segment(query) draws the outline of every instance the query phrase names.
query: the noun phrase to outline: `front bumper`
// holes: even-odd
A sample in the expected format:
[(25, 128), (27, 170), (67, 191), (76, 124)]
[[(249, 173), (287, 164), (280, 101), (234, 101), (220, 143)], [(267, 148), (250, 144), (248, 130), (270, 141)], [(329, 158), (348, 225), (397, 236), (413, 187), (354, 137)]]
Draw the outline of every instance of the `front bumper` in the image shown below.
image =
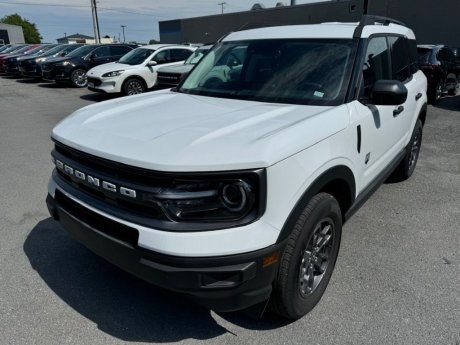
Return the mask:
[(121, 82), (119, 82), (120, 78), (116, 77), (103, 78), (95, 77), (88, 77), (88, 89), (92, 91), (104, 93), (117, 93), (121, 92)]
[(217, 311), (229, 311), (240, 310), (268, 300), (272, 290), (272, 285), (278, 270), (278, 261), (268, 264), (267, 257), (277, 257), (283, 248), (283, 243), (248, 253), (234, 255), (205, 257), (181, 257), (162, 254), (137, 246), (139, 234), (137, 230), (103, 216), (84, 207), (66, 196), (57, 189), (53, 198), (49, 193), (46, 200), (49, 211), (53, 218), (61, 223), (63, 227), (69, 234), (88, 248), (108, 261), (140, 278), (160, 287), (185, 294), (200, 304)]
[(44, 70), (46, 69), (42, 69), (42, 76), (44, 80), (53, 81), (66, 81), (70, 80), (70, 71), (71, 70), (66, 67), (62, 66), (58, 65), (60, 66), (55, 66), (50, 69)]

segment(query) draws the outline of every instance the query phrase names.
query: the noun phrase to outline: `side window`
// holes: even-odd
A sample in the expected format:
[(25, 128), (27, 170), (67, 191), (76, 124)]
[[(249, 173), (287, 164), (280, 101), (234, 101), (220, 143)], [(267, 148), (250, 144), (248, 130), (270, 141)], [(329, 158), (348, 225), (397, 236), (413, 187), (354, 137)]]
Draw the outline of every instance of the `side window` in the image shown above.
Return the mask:
[(113, 46), (111, 47), (112, 53), (112, 55), (118, 56), (119, 55), (124, 55), (133, 49), (129, 48), (131, 47), (125, 46)]
[(409, 52), (411, 63), (411, 72), (412, 74), (417, 72), (419, 70), (418, 57), (417, 44), (415, 40), (409, 40)]
[(366, 51), (365, 60), (363, 67), (363, 86), (364, 96), (368, 97), (376, 80), (387, 80), (391, 79), (389, 56), (389, 51), (386, 38), (384, 37), (377, 37), (370, 40)]
[(185, 60), (192, 54), (192, 51), (185, 49), (172, 49), (171, 51), (170, 58), (170, 62), (184, 61)]
[(99, 58), (106, 57), (110, 56), (111, 52), (110, 53), (110, 48), (107, 46), (102, 46), (104, 47), (100, 47), (93, 51), (92, 56), (93, 54), (94, 58)]
[(156, 61), (158, 65), (159, 64), (163, 64), (169, 62), (169, 50), (165, 50), (158, 52), (152, 59), (152, 61)]
[(410, 62), (409, 49), (407, 39), (403, 37), (397, 37), (390, 36), (388, 39), (390, 47), (391, 53), (392, 75), (391, 79), (398, 80), (402, 82), (406, 80), (411, 76), (410, 67), (411, 63)]
[(446, 61), (453, 63), (455, 62), (455, 56), (452, 50), (448, 48), (444, 48), (443, 50), (445, 50)]

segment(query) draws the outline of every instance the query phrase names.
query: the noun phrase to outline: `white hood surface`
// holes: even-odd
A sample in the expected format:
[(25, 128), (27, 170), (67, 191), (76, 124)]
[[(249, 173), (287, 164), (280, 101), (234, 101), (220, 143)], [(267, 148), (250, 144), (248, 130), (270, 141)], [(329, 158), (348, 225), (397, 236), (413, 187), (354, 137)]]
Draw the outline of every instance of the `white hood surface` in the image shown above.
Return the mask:
[(158, 171), (180, 171), (184, 172), (233, 170), (268, 167), (346, 128), (349, 118), (347, 106), (327, 107), (281, 104), (246, 101), (190, 95), (165, 90), (98, 103), (82, 108), (60, 122), (53, 130), (52, 137), (61, 143), (90, 154), (130, 165)]
[(97, 66), (91, 69), (87, 72), (87, 75), (91, 77), (101, 77), (103, 74), (115, 71), (124, 70), (124, 71), (134, 69), (141, 68), (144, 66), (142, 65), (133, 65), (123, 64), (116, 62), (110, 62), (112, 63), (108, 63)]

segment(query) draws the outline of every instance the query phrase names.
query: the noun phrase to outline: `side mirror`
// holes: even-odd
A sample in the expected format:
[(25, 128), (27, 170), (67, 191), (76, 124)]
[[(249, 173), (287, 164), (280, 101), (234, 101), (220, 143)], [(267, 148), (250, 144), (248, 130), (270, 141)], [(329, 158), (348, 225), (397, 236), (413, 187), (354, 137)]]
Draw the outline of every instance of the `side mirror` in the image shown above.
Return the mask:
[(90, 54), (87, 58), (87, 59), (92, 61), (95, 60), (96, 56), (94, 53), (92, 54)]
[(157, 62), (152, 60), (150, 60), (147, 64), (147, 66), (152, 66), (152, 67), (157, 65)]
[(407, 97), (408, 91), (404, 84), (399, 81), (395, 80), (377, 80), (372, 89), (370, 99), (370, 103), (377, 105), (398, 105), (402, 104), (406, 101)]
[(67, 55), (67, 52), (63, 51), (65, 52), (61, 52), (59, 55), (62, 57), (63, 57)]

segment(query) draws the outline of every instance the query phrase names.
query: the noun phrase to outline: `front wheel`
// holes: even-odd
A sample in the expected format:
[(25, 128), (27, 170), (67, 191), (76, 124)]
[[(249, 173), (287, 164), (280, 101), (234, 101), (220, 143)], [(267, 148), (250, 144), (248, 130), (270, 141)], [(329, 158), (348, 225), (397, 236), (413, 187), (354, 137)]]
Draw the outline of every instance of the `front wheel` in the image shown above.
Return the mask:
[(72, 72), (70, 78), (71, 82), (74, 87), (82, 88), (87, 86), (87, 78), (86, 71), (82, 69), (77, 69), (73, 71)]
[(137, 78), (130, 78), (124, 83), (123, 88), (123, 94), (129, 96), (129, 95), (133, 95), (140, 94), (145, 92), (146, 88), (141, 80)]
[(272, 310), (277, 314), (288, 319), (298, 319), (314, 308), (321, 298), (330, 280), (339, 251), (342, 226), (342, 219), (339, 204), (330, 194), (320, 193), (312, 198), (297, 219), (282, 255), (278, 275), (275, 281), (271, 301)]

